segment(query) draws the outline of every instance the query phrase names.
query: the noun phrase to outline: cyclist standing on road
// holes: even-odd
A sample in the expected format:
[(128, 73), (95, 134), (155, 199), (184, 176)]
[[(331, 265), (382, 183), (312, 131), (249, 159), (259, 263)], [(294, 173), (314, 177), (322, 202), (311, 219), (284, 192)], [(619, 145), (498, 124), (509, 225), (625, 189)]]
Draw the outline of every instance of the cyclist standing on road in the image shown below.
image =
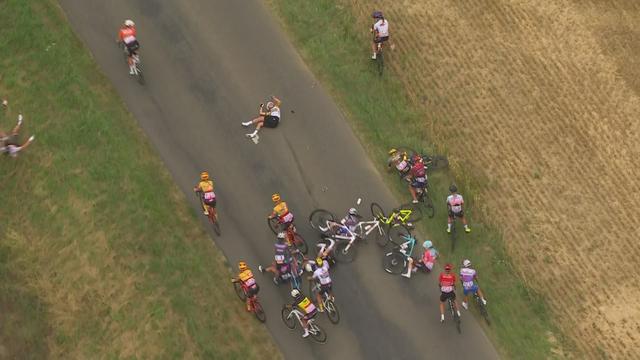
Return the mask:
[(329, 298), (333, 299), (332, 288), (332, 281), (329, 272), (329, 263), (325, 260), (320, 257), (315, 258), (315, 263), (308, 262), (305, 267), (308, 272), (313, 272), (312, 276), (307, 279), (310, 281), (315, 281), (319, 282), (320, 286), (319, 290), (316, 294), (316, 298), (320, 312), (324, 312), (322, 297), (326, 292)]
[(464, 215), (463, 208), (464, 201), (462, 195), (457, 193), (457, 187), (452, 184), (449, 189), (451, 194), (447, 197), (446, 203), (448, 210), (448, 222), (447, 233), (451, 233), (452, 222), (454, 217), (459, 217), (463, 223), (466, 234), (471, 232), (471, 230), (467, 224), (467, 221)]
[(248, 267), (244, 261), (240, 261), (238, 264), (239, 273), (238, 278), (234, 278), (231, 280), (233, 283), (240, 282), (243, 284), (243, 289), (246, 289), (246, 301), (247, 311), (252, 311), (251, 300), (258, 294), (259, 290), (259, 286), (254, 278), (252, 271)]
[(386, 42), (389, 38), (389, 23), (384, 17), (382, 11), (373, 11), (372, 16), (376, 21), (372, 26), (370, 31), (374, 34), (372, 45), (372, 51), (373, 53), (371, 59), (376, 61), (377, 53), (377, 44)]
[(128, 63), (130, 71), (130, 75), (135, 75), (133, 57), (136, 53), (140, 46), (138, 41), (136, 37), (137, 33), (136, 29), (135, 24), (132, 20), (126, 19), (119, 30), (118, 41), (123, 43), (127, 51), (128, 57)]
[(269, 216), (269, 220), (277, 216), (279, 222), (282, 226), (282, 230), (285, 230), (289, 228), (293, 222), (294, 218), (293, 214), (289, 210), (286, 202), (282, 201), (281, 197), (278, 193), (274, 193), (271, 198), (274, 204), (273, 212)]
[(453, 267), (451, 263), (447, 263), (444, 268), (445, 272), (439, 274), (439, 285), (441, 290), (440, 301), (440, 306), (441, 322), (444, 322), (444, 311), (445, 303), (448, 299), (452, 300), (454, 309), (459, 317), (460, 316), (460, 312), (457, 305), (455, 290), (456, 276), (451, 271)]
[(303, 314), (301, 320), (304, 331), (302, 337), (305, 338), (310, 335), (308, 328), (308, 321), (314, 317), (317, 313), (316, 307), (310, 299), (304, 295), (297, 289), (293, 289), (291, 292), (291, 295), (294, 300), (292, 304), (285, 306), (289, 309), (295, 308)]
[(463, 287), (464, 298), (462, 304), (465, 309), (468, 309), (468, 298), (470, 293), (473, 294), (478, 293), (479, 297), (485, 306), (487, 303), (482, 292), (479, 287), (476, 283), (477, 279), (477, 271), (471, 267), (471, 261), (466, 258), (463, 262), (463, 267), (460, 271), (460, 279), (462, 283)]
[[(200, 181), (194, 188), (194, 192), (199, 193), (201, 198), (201, 202), (203, 209), (203, 213), (205, 216), (209, 216), (208, 207), (215, 211), (216, 202), (216, 196), (214, 192), (214, 186), (213, 181), (209, 178), (209, 174), (206, 170), (200, 173)], [(217, 219), (217, 214), (214, 214), (216, 217)]]

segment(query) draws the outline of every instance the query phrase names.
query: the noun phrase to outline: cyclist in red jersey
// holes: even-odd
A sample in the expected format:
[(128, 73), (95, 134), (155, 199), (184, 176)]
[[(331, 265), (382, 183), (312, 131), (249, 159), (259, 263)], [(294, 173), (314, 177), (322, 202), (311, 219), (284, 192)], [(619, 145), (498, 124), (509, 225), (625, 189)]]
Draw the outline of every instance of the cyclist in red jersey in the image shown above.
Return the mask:
[(458, 317), (460, 317), (460, 312), (457, 304), (455, 290), (456, 278), (455, 274), (451, 272), (453, 267), (452, 264), (449, 263), (444, 266), (444, 273), (440, 273), (439, 278), (439, 284), (441, 291), (440, 302), (440, 306), (441, 322), (444, 322), (444, 305), (447, 300), (452, 299), (454, 308), (457, 313)]
[(128, 63), (130, 70), (130, 74), (133, 75), (134, 73), (133, 55), (135, 55), (140, 46), (136, 36), (137, 34), (135, 24), (132, 20), (126, 19), (123, 24), (119, 30), (118, 41), (124, 44), (128, 57)]

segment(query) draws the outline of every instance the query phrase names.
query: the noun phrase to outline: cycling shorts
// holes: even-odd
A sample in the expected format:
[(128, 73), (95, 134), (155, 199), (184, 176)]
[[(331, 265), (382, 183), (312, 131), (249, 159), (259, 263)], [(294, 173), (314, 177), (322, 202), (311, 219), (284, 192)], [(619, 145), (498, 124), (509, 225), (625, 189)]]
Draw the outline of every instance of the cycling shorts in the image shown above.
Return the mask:
[(269, 115), (265, 115), (264, 118), (264, 127), (269, 128), (275, 128), (278, 126), (280, 118), (275, 116)]
[(450, 210), (448, 211), (449, 217), (463, 217), (464, 215), (464, 214), (463, 210), (459, 211), (461, 212), (455, 213), (454, 212)]
[(374, 37), (374, 43), (382, 43), (388, 41), (389, 37), (390, 36), (386, 36), (384, 37)]
[(423, 189), (427, 187), (427, 183), (426, 182), (412, 181), (411, 184), (412, 187), (415, 188)]
[(313, 318), (317, 313), (317, 308), (315, 309), (308, 314), (304, 315), (304, 319), (308, 321), (309, 320)]
[(446, 293), (445, 292), (441, 292), (440, 299), (441, 302), (445, 302), (449, 299), (453, 300), (452, 301), (456, 299), (456, 295), (454, 291)]
[(211, 207), (214, 208), (216, 207), (217, 200), (214, 198), (209, 200), (204, 200), (203, 198), (203, 201), (206, 205)]
[(478, 291), (478, 287), (475, 283), (473, 286), (469, 288), (464, 288), (463, 286), (463, 292), (466, 297), (469, 293), (474, 294)]
[(248, 288), (247, 287), (246, 293), (247, 297), (252, 297), (258, 294), (259, 290), (260, 289), (258, 284), (257, 283), (252, 286)]
[(330, 292), (332, 289), (332, 283), (327, 284), (321, 285), (320, 286), (319, 292), (322, 296), (322, 294)]
[(125, 43), (125, 46), (129, 56), (131, 56), (136, 53), (136, 52), (140, 47), (139, 42), (136, 40), (132, 41), (134, 42), (129, 43)]

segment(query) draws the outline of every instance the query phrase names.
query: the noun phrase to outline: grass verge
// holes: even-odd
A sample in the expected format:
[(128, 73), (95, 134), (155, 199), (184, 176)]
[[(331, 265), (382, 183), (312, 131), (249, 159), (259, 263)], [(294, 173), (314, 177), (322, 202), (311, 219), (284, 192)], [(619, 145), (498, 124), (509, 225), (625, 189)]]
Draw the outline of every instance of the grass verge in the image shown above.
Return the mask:
[(0, 128), (7, 130), (13, 126), (18, 112), (25, 114), (24, 135), (36, 133), (36, 142), (15, 160), (4, 156), (0, 162), (0, 281), (0, 358), (214, 358), (235, 359), (281, 357), (265, 328), (245, 312), (229, 283), (230, 273), (220, 252), (211, 245), (211, 241), (188, 208), (181, 192), (173, 185), (169, 175), (113, 89), (71, 30), (56, 2), (52, 0), (8, 0), (0, 3), (0, 95), (9, 99), (11, 106), (0, 115)]
[[(444, 149), (447, 144), (430, 144), (424, 113), (408, 100), (408, 92), (388, 71), (381, 79), (368, 56), (368, 28), (360, 29), (348, 6), (329, 0), (301, 1), (291, 0), (270, 0), (269, 4), (279, 16), (303, 58), (315, 74), (333, 94), (352, 123), (355, 131), (382, 173), (385, 169), (386, 151), (391, 147), (403, 145), (431, 152)], [(448, 238), (445, 232), (446, 218), (444, 202), (447, 187), (454, 179), (452, 172), (435, 173), (429, 177), (433, 188), (432, 196), (437, 207), (435, 219), (422, 222), (422, 233), (428, 234), (444, 255), (440, 262), (449, 261), (459, 264), (463, 258), (471, 258), (480, 272), (481, 284), (490, 302), (491, 326), (485, 329), (501, 354), (506, 358), (537, 359), (560, 356), (570, 345), (554, 325), (543, 298), (528, 287), (511, 262), (505, 249), (504, 240), (497, 229), (484, 222), (479, 204), (474, 204), (474, 193), (470, 185), (487, 179), (470, 179), (456, 164), (452, 164), (459, 176), (457, 180), (467, 201), (467, 213), (472, 222), (473, 233), (469, 235), (460, 234), (454, 254), (450, 251)], [(386, 180), (400, 199), (408, 199), (408, 190), (392, 175), (387, 175)], [(387, 49), (386, 61), (395, 61)]]

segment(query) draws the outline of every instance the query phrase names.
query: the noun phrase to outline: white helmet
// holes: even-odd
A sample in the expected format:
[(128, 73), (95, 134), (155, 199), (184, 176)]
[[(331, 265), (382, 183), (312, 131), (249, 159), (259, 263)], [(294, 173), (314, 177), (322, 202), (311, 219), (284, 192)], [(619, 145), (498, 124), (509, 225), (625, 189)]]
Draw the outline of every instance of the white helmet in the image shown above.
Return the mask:
[(293, 289), (291, 292), (291, 296), (294, 298), (300, 295), (300, 291), (297, 289)]
[(358, 213), (356, 209), (354, 208), (350, 208), (348, 211), (349, 214), (352, 215), (357, 215)]
[(124, 25), (128, 27), (134, 27), (135, 25), (135, 24), (132, 20), (128, 19), (124, 21)]
[(463, 264), (463, 267), (467, 268), (471, 266), (471, 261), (467, 259), (465, 259), (462, 264)]
[(267, 109), (271, 109), (275, 106), (273, 102), (269, 101), (269, 103), (268, 101), (266, 107)]
[(277, 234), (277, 238), (280, 239), (284, 239), (286, 235), (285, 232), (280, 232)]

